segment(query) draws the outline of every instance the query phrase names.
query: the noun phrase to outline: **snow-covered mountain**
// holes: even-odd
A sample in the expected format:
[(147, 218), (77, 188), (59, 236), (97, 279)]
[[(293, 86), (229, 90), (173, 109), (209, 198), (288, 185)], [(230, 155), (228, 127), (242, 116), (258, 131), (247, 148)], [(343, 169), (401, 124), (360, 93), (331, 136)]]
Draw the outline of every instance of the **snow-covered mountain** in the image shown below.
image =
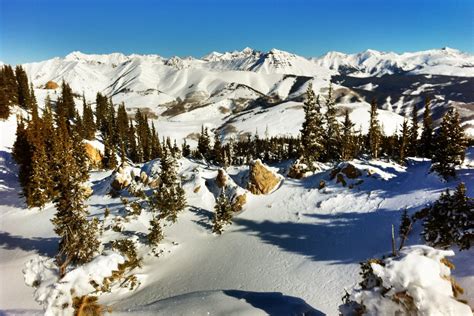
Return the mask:
[[(244, 113), (247, 120), (265, 126), (270, 124), (274, 134), (298, 134), (301, 114), (301, 105), (308, 83), (312, 82), (315, 92), (326, 97), (329, 81), (333, 81), (339, 107), (352, 109), (351, 117), (364, 131), (367, 118), (364, 109), (373, 98), (377, 99), (383, 117), (392, 117), (384, 125), (387, 133), (393, 133), (415, 105), (422, 112), (424, 97), (429, 96), (433, 98), (434, 117), (438, 122), (448, 105), (460, 108), (466, 130), (474, 132), (471, 105), (474, 101), (474, 56), (449, 48), (402, 54), (380, 52), (372, 50), (350, 55), (335, 52), (331, 52), (319, 58), (307, 58), (284, 51), (273, 49), (268, 52), (261, 52), (248, 47), (240, 51), (221, 53), (213, 52), (199, 59), (191, 57), (182, 58), (178, 57), (165, 58), (158, 55), (126, 55), (118, 53), (99, 55), (73, 52), (63, 58), (55, 58), (40, 62), (25, 64), (25, 68), (37, 91), (39, 101), (49, 93), (53, 98), (58, 91), (45, 90), (46, 83), (52, 81), (59, 83), (65, 79), (79, 96), (83, 93), (90, 102), (94, 102), (96, 93), (100, 92), (112, 97), (115, 103), (124, 102), (131, 113), (136, 108), (145, 108), (166, 127), (165, 135), (183, 138), (199, 130), (201, 123), (233, 136), (255, 132), (256, 126), (245, 128), (246, 124), (240, 124)], [(186, 122), (188, 128), (170, 134), (169, 129), (177, 130), (176, 125), (169, 122)], [(289, 110), (295, 118), (288, 122), (279, 117)], [(269, 111), (277, 115), (264, 121), (260, 116)]]

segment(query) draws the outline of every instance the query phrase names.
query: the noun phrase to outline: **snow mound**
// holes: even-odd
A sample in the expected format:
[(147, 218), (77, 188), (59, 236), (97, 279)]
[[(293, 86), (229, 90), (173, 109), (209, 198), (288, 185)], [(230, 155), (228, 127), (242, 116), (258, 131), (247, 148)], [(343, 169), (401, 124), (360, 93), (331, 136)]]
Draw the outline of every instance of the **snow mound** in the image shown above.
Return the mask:
[[(382, 260), (373, 260), (369, 262), (373, 275), (369, 272), (364, 273), (365, 279), (361, 284), (363, 288), (353, 292), (349, 299), (353, 302), (341, 306), (342, 315), (351, 315), (354, 311), (363, 310), (364, 315), (395, 315), (399, 314), (410, 315), (473, 315), (469, 306), (456, 300), (451, 279), (451, 272), (448, 261), (444, 257), (453, 256), (455, 252), (435, 249), (427, 246), (417, 245), (403, 249), (399, 256)], [(354, 302), (357, 304), (354, 309)]]

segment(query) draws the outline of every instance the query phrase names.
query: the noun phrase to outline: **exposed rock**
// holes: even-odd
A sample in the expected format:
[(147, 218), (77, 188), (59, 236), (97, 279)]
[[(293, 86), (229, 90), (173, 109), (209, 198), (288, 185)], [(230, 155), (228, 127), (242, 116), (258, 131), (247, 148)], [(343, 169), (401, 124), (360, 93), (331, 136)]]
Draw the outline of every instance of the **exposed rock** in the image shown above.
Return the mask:
[(227, 177), (223, 169), (219, 169), (218, 172), (218, 174), (216, 178), (216, 183), (219, 188), (221, 188), (225, 187), (227, 181)]
[(197, 186), (193, 189), (194, 194), (195, 193), (198, 193), (200, 190), (201, 186), (199, 185)]
[(122, 166), (118, 168), (118, 170), (113, 174), (114, 178), (111, 183), (111, 187), (116, 191), (120, 191), (127, 187), (131, 184), (132, 177), (130, 171), (127, 175), (126, 168), (125, 170)]
[(143, 184), (147, 185), (145, 184), (148, 184), (148, 175), (143, 171), (141, 171), (140, 176), (140, 180)]
[(280, 177), (272, 171), (267, 168), (260, 160), (256, 160), (251, 166), (249, 175), (248, 190), (254, 194), (266, 194), (272, 191), (280, 182)]
[(103, 157), (100, 151), (92, 145), (89, 143), (85, 143), (84, 146), (85, 152), (88, 159), (92, 166), (96, 168), (100, 168), (102, 164), (102, 161)]
[(289, 171), (288, 173), (288, 177), (291, 178), (297, 179), (301, 179), (304, 177), (305, 171), (304, 167), (300, 164), (296, 163), (291, 166)]
[(318, 189), (320, 190), (324, 188), (326, 186), (326, 182), (323, 180), (322, 179), (319, 183)]
[(354, 179), (360, 177), (362, 174), (362, 172), (353, 165), (349, 163), (348, 163), (341, 169), (340, 173), (341, 171), (346, 177), (350, 179)]
[(234, 199), (233, 203), (232, 204), (232, 208), (234, 212), (238, 212), (242, 211), (243, 207), (246, 202), (246, 194), (241, 194), (243, 195), (237, 195)]
[(45, 84), (44, 89), (54, 89), (52, 90), (59, 88), (59, 86), (56, 82), (52, 81), (49, 81)]

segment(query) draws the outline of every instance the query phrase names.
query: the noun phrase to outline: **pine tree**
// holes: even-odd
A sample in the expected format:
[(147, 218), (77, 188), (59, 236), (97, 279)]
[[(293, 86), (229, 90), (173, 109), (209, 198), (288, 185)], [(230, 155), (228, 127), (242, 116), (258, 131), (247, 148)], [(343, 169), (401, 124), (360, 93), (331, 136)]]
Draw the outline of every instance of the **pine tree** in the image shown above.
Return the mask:
[(127, 145), (128, 151), (128, 155), (131, 160), (136, 163), (139, 162), (141, 157), (138, 148), (136, 139), (136, 135), (134, 125), (132, 120), (130, 120), (127, 139), (128, 143)]
[(423, 121), (423, 130), (420, 139), (420, 154), (424, 157), (428, 158), (432, 158), (434, 151), (434, 145), (433, 126), (433, 121), (431, 115), (430, 103), (431, 103), (430, 99), (426, 97), (425, 102)]
[(325, 155), (326, 160), (336, 160), (340, 158), (339, 154), (340, 150), (340, 133), (339, 124), (336, 118), (336, 112), (335, 105), (332, 93), (333, 95), (332, 83), (329, 87), (328, 97), (326, 101), (326, 111), (324, 116), (326, 128), (325, 129), (324, 145), (325, 149)]
[(213, 155), (215, 164), (220, 166), (224, 166), (225, 162), (224, 161), (224, 152), (222, 146), (222, 142), (221, 144), (220, 138), (217, 132), (216, 131), (214, 138)]
[(177, 162), (169, 150), (167, 146), (164, 146), (163, 151), (163, 156), (161, 160), (161, 168), (160, 177), (161, 181), (157, 189), (154, 193), (151, 200), (151, 205), (153, 209), (159, 212), (159, 218), (169, 220), (176, 223), (178, 213), (185, 209), (186, 203), (185, 193), (181, 185), (180, 179), (178, 177), (177, 171), (178, 167)]
[(62, 154), (59, 158), (60, 172), (58, 172), (58, 196), (55, 202), (57, 211), (52, 221), (56, 234), (60, 237), (59, 252), (56, 258), (60, 271), (60, 278), (65, 275), (67, 267), (71, 264), (81, 264), (91, 261), (100, 244), (97, 237), (98, 229), (98, 223), (95, 221), (87, 221), (88, 212), (85, 204), (86, 194), (86, 190), (83, 183), (84, 179), (84, 173), (74, 156), (79, 150), (73, 148), (83, 145), (75, 143), (69, 135), (64, 118), (59, 123), (57, 130), (57, 136), (62, 146)]
[(201, 126), (201, 133), (198, 140), (198, 151), (202, 158), (207, 159), (209, 159), (211, 150), (210, 149), (210, 139), (207, 127)]
[(154, 216), (152, 220), (150, 222), (149, 232), (147, 236), (148, 241), (150, 245), (155, 246), (156, 246), (163, 240), (164, 236), (161, 228), (160, 221), (159, 217)]
[(213, 221), (213, 232), (218, 234), (222, 234), (224, 226), (232, 223), (233, 210), (230, 202), (225, 194), (225, 188), (222, 188), (221, 192), (219, 196), (216, 200), (215, 211)]
[(96, 128), (96, 124), (95, 124), (93, 111), (91, 106), (87, 104), (84, 94), (83, 96), (83, 116), (82, 120), (83, 126), (83, 138), (88, 140), (92, 140), (95, 139)]
[(399, 143), (399, 159), (402, 163), (403, 162), (407, 156), (408, 147), (409, 143), (409, 137), (410, 137), (408, 125), (407, 120), (405, 119), (402, 126), (402, 132)]
[(108, 103), (107, 97), (102, 95), (101, 93), (97, 93), (96, 98), (96, 126), (102, 133), (106, 133), (108, 127), (107, 123)]
[(118, 108), (116, 122), (116, 129), (115, 133), (117, 137), (118, 142), (117, 143), (120, 149), (121, 160), (124, 161), (126, 157), (126, 149), (128, 142), (128, 116), (125, 107), (125, 103), (121, 103)]
[(72, 90), (70, 86), (64, 81), (62, 83), (62, 90), (61, 97), (57, 104), (58, 108), (57, 110), (59, 114), (64, 115), (67, 119), (69, 121), (74, 119), (76, 111), (75, 106), (74, 99), (74, 95)]
[(418, 140), (418, 124), (417, 111), (416, 104), (414, 104), (412, 109), (411, 124), (409, 131), (409, 133), (408, 154), (411, 156), (417, 156), (418, 154), (418, 147), (419, 149)]
[(432, 161), (433, 163), (432, 169), (436, 171), (446, 179), (455, 176), (455, 166), (461, 165), (464, 160), (465, 156), (466, 142), (463, 130), (460, 124), (460, 118), (458, 113), (454, 108), (450, 108), (443, 118), (436, 140), (436, 147), (437, 149), (434, 153)]
[(345, 116), (342, 129), (342, 136), (340, 150), (340, 155), (343, 160), (349, 160), (354, 158), (355, 145), (354, 142), (353, 128), (355, 124), (350, 120), (348, 108), (345, 111)]
[(370, 120), (368, 136), (368, 145), (371, 156), (375, 159), (379, 158), (380, 149), (382, 138), (382, 134), (380, 125), (377, 116), (377, 104), (374, 98), (371, 103), (370, 116)]
[(302, 156), (303, 160), (307, 165), (310, 170), (314, 170), (314, 164), (320, 157), (324, 150), (324, 138), (323, 119), (320, 112), (319, 95), (316, 101), (311, 82), (306, 92), (306, 99), (303, 106), (305, 114), (305, 120), (302, 126), (301, 134)]
[(161, 158), (162, 156), (162, 151), (161, 144), (159, 138), (159, 136), (156, 131), (154, 123), (152, 121), (151, 134), (151, 159)]
[(24, 109), (29, 109), (30, 107), (31, 101), (31, 97), (29, 84), (27, 75), (25, 71), (20, 64), (15, 69), (15, 76), (17, 81), (18, 93), (17, 91), (19, 105)]
[(446, 248), (456, 243), (462, 250), (470, 248), (470, 243), (473, 239), (474, 219), (474, 201), (466, 196), (466, 191), (464, 183), (460, 183), (452, 195), (448, 189), (440, 197), (428, 210), (428, 213), (423, 224), (424, 229), (422, 233), (425, 240), (431, 245), (437, 247)]
[(14, 159), (19, 166), (18, 177), (21, 185), (23, 189), (23, 196), (27, 196), (27, 187), (30, 175), (31, 175), (32, 151), (31, 145), (28, 139), (28, 133), (26, 123), (23, 118), (19, 117), (17, 122), (16, 137), (13, 147), (12, 151), (12, 155)]
[(18, 104), (18, 83), (15, 76), (15, 73), (11, 66), (5, 65), (0, 68), (0, 118), (5, 119), (9, 117), (10, 111), (11, 106)]
[(187, 144), (186, 139), (183, 139), (182, 147), (181, 152), (182, 150), (182, 156), (185, 157), (189, 157), (191, 155), (191, 151), (190, 146), (191, 145)]

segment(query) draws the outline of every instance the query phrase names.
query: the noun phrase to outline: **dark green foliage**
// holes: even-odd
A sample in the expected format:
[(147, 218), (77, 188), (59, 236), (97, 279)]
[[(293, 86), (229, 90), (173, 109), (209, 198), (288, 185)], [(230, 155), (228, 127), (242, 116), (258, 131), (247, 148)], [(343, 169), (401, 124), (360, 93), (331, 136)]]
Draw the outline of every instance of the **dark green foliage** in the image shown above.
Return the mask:
[(60, 169), (57, 175), (58, 181), (58, 196), (55, 201), (57, 212), (52, 220), (56, 234), (61, 238), (59, 246), (59, 252), (56, 259), (59, 267), (61, 278), (66, 272), (66, 268), (71, 264), (81, 264), (91, 261), (99, 246), (98, 236), (98, 225), (97, 221), (90, 221), (87, 219), (88, 213), (85, 203), (86, 195), (86, 190), (83, 184), (85, 176), (89, 175), (83, 171), (88, 169), (82, 163), (84, 161), (74, 158), (78, 151), (77, 147), (82, 147), (81, 143), (74, 142), (72, 137), (68, 134), (66, 123), (63, 118), (59, 123), (57, 130), (58, 143), (62, 145), (62, 154), (57, 158)]
[(305, 119), (302, 126), (301, 135), (302, 157), (303, 160), (307, 165), (310, 170), (314, 169), (313, 163), (319, 159), (324, 151), (324, 139), (323, 118), (320, 112), (319, 96), (317, 100), (315, 100), (314, 92), (312, 88), (312, 84), (309, 84), (306, 94), (306, 98), (303, 106), (305, 114)]
[(460, 183), (453, 194), (448, 190), (441, 194), (440, 198), (427, 210), (427, 214), (424, 220), (423, 226), (424, 228), (422, 234), (425, 240), (431, 245), (437, 247), (445, 248), (449, 247), (453, 244), (457, 244), (461, 250), (470, 248), (471, 243), (474, 239), (474, 199), (466, 197), (466, 189), (463, 183)]
[(421, 134), (420, 141), (420, 153), (422, 157), (432, 158), (434, 151), (433, 123), (431, 115), (430, 104), (430, 99), (426, 97), (423, 118), (423, 130)]
[(340, 148), (341, 140), (339, 124), (336, 118), (336, 113), (335, 104), (332, 93), (333, 95), (332, 83), (329, 88), (328, 97), (326, 100), (326, 111), (324, 115), (325, 124), (324, 137), (324, 157), (326, 161), (334, 160), (338, 160), (340, 157)]
[(223, 149), (222, 144), (220, 140), (219, 134), (216, 131), (214, 138), (213, 155), (213, 159), (215, 164), (219, 166), (224, 166), (225, 164), (225, 162), (224, 157), (225, 153)]
[(66, 118), (67, 122), (74, 120), (76, 111), (75, 106), (74, 99), (74, 95), (72, 90), (70, 86), (64, 80), (62, 83), (62, 90), (61, 97), (58, 99), (56, 111), (58, 116)]
[(18, 93), (17, 91), (18, 99), (18, 104), (24, 109), (28, 110), (30, 107), (32, 102), (31, 97), (31, 93), (27, 75), (25, 71), (20, 64), (15, 69), (15, 76), (17, 81), (17, 85)]
[(225, 188), (223, 188), (219, 196), (216, 200), (215, 210), (213, 221), (213, 232), (220, 235), (223, 231), (224, 226), (232, 223), (232, 219), (233, 213), (232, 206), (229, 200), (225, 194)]
[(458, 112), (452, 107), (445, 115), (442, 122), (435, 140), (436, 144), (436, 150), (434, 153), (432, 161), (433, 164), (432, 169), (436, 171), (446, 179), (450, 177), (455, 177), (455, 166), (461, 165), (465, 157), (466, 141), (463, 130), (461, 126)]
[(95, 139), (96, 128), (96, 124), (95, 124), (93, 111), (91, 106), (87, 104), (87, 103), (84, 96), (83, 97), (83, 115), (82, 120), (83, 128), (83, 132), (82, 136), (84, 139), (91, 140)]
[(418, 154), (418, 150), (419, 146), (418, 141), (418, 128), (417, 109), (416, 104), (414, 104), (412, 110), (411, 125), (408, 133), (409, 137), (408, 149), (407, 152), (409, 156), (417, 156)]
[(404, 162), (405, 158), (407, 157), (409, 141), (409, 136), (410, 138), (408, 124), (406, 119), (405, 119), (402, 126), (402, 134), (399, 141), (399, 160), (400, 162)]
[(102, 133), (106, 133), (107, 131), (108, 126), (107, 121), (108, 109), (109, 105), (107, 97), (102, 95), (101, 93), (97, 93), (96, 98), (96, 126)]
[(369, 132), (367, 136), (369, 153), (371, 154), (372, 158), (377, 159), (379, 158), (381, 144), (382, 142), (382, 134), (381, 127), (378, 120), (377, 109), (377, 104), (375, 99), (371, 101)]
[(342, 132), (340, 149), (340, 156), (342, 160), (351, 160), (356, 156), (357, 152), (357, 146), (355, 137), (353, 133), (353, 128), (355, 124), (351, 121), (349, 116), (349, 112), (346, 108), (345, 116), (342, 128)]
[(186, 139), (184, 139), (182, 145), (182, 150), (181, 148), (182, 156), (185, 157), (189, 157), (191, 155), (191, 151), (190, 146), (191, 145), (187, 144)]
[(156, 246), (163, 240), (164, 236), (161, 228), (160, 221), (159, 217), (155, 216), (150, 222), (149, 232), (147, 236), (148, 241), (150, 245), (155, 246)]
[(15, 73), (11, 66), (5, 65), (0, 68), (0, 119), (6, 119), (9, 117), (10, 111), (11, 106), (18, 104), (18, 84), (15, 75)]
[(207, 127), (202, 126), (201, 129), (201, 133), (198, 140), (198, 154), (199, 152), (201, 158), (208, 159), (211, 157), (211, 153), (210, 140), (208, 129)]
[(178, 213), (185, 209), (186, 203), (185, 192), (181, 186), (181, 182), (178, 176), (177, 171), (178, 167), (177, 162), (166, 146), (163, 149), (163, 156), (161, 160), (161, 168), (160, 177), (161, 181), (158, 188), (155, 191), (151, 199), (151, 206), (154, 211), (158, 211), (160, 219), (166, 219), (176, 223)]

